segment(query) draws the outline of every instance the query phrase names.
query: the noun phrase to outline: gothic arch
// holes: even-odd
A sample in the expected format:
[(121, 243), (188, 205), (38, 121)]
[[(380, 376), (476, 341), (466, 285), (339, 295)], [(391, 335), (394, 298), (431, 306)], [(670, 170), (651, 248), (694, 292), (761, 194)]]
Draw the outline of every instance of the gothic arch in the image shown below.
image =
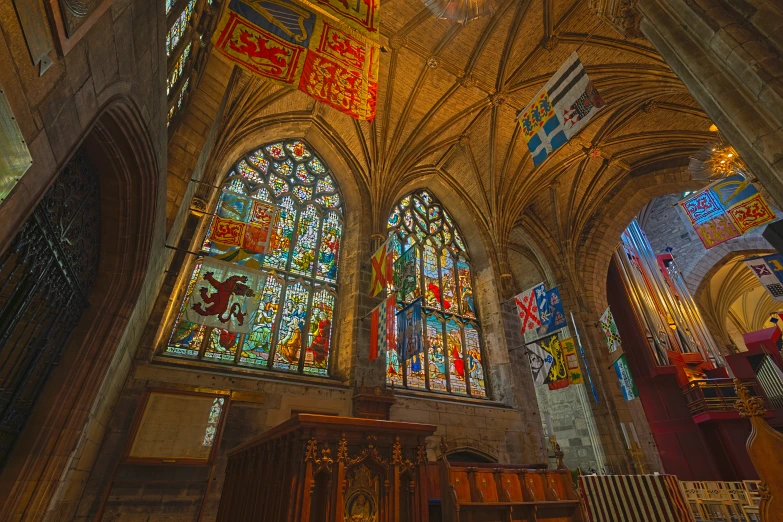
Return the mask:
[[(127, 374), (133, 353), (126, 332), (129, 322), (143, 322), (149, 310), (137, 303), (148, 272), (153, 237), (162, 242), (163, 222), (158, 197), (161, 193), (158, 163), (150, 133), (136, 105), (128, 97), (118, 96), (107, 102), (80, 141), (100, 177), (101, 223), (101, 242), (98, 275), (89, 297), (90, 307), (86, 309), (77, 323), (64, 350), (61, 363), (50, 375), (0, 479), (6, 486), (0, 518), (13, 518), (23, 513), (28, 520), (41, 520), (49, 507), (51, 501), (62, 493), (59, 488), (67, 482), (86, 442), (84, 434), (97, 430), (97, 441), (103, 436), (96, 415), (109, 414)], [(79, 465), (91, 467), (93, 455)]]
[(730, 260), (740, 255), (761, 255), (775, 252), (770, 244), (760, 235), (755, 236), (745, 235), (728, 241), (712, 248), (704, 254), (688, 273), (683, 274), (686, 284), (695, 297), (700, 290), (703, 284), (709, 281), (713, 274)]

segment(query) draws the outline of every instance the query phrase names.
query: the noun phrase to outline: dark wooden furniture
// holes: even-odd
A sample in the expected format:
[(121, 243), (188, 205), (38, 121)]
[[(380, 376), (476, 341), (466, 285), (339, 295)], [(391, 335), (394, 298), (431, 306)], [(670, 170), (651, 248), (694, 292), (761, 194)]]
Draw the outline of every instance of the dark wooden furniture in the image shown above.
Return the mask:
[(230, 451), (217, 522), (427, 522), (426, 473), (426, 438), (434, 433), (436, 426), (378, 420), (303, 414), (298, 415)]
[(550, 470), (543, 466), (465, 463), (450, 463), (447, 457), (441, 457), (438, 463), (440, 474), (442, 517), (444, 521), (465, 522), (509, 522), (546, 520), (551, 521), (583, 521), (579, 497), (574, 489), (569, 472), (564, 469)]
[(389, 420), (391, 407), (394, 403), (394, 388), (366, 387), (362, 384), (359, 388), (356, 389), (353, 398), (353, 414), (355, 417), (381, 420)]

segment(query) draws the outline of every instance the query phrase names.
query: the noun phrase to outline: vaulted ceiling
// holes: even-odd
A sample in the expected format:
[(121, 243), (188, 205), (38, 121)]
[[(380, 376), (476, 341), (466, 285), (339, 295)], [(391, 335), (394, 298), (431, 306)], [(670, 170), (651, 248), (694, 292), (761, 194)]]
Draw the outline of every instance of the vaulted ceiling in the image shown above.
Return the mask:
[[(435, 18), (420, 0), (381, 0), (381, 36), (386, 52), (382, 53), (376, 119), (372, 122), (360, 122), (316, 102), (302, 93), (253, 78), (244, 83), (245, 96), (225, 125), (226, 132), (246, 133), (266, 120), (305, 119), (339, 142), (372, 200), (374, 231), (382, 230), (386, 212), (403, 189), (421, 176), (436, 175), (464, 198), (480, 228), (497, 248), (499, 259), (505, 259), (514, 226), (535, 221), (542, 230), (560, 226), (563, 235), (577, 243), (588, 222), (603, 210), (600, 197), (618, 186), (630, 175), (670, 160), (685, 159), (713, 136), (707, 128), (712, 124), (647, 40), (624, 38), (590, 12), (587, 0), (497, 0), (496, 14), (462, 25)], [(607, 105), (571, 142), (554, 153), (540, 167), (535, 167), (515, 121), (516, 116), (575, 49)], [(559, 187), (553, 198), (549, 187)]]

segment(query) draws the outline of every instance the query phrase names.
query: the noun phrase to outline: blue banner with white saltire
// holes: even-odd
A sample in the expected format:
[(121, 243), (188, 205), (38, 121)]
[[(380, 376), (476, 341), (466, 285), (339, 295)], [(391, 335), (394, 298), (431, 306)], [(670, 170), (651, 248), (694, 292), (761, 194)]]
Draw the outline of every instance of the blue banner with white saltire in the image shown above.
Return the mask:
[(535, 96), (531, 102), (519, 113), (517, 120), (522, 130), (523, 137), (529, 148), (535, 166), (539, 165), (554, 151), (566, 143), (606, 104), (589, 78), (576, 52), (574, 52)]
[(399, 355), (402, 360), (406, 361), (414, 356), (423, 352), (423, 338), (422, 305), (421, 298), (414, 301), (397, 313), (397, 346)]

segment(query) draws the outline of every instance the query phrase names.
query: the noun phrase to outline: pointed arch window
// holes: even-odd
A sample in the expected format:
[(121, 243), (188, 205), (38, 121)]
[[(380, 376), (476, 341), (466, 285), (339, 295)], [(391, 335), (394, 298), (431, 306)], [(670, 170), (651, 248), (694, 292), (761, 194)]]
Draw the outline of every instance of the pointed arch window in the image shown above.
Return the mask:
[(411, 247), (417, 252), (417, 289), (406, 303), (422, 297), (424, 357), (415, 356), (407, 361), (400, 361), (397, 353), (391, 350), (387, 357), (387, 382), (399, 387), (483, 398), (487, 397), (481, 330), (473, 294), (474, 285), (470, 261), (466, 246), (458, 227), (449, 214), (430, 192), (421, 190), (403, 197), (394, 207), (388, 220), (388, 232), (391, 237), (395, 260)]
[(197, 260), (181, 303), (178, 315), (163, 355), (211, 362), (217, 364), (322, 376), (328, 376), (334, 314), (337, 295), (337, 275), (343, 227), (343, 204), (336, 180), (311, 147), (301, 140), (292, 139), (270, 143), (247, 153), (236, 162), (223, 183), (224, 189), (278, 205), (281, 211), (266, 255), (254, 254), (237, 247), (223, 247), (213, 242), (208, 231), (202, 249), (204, 255), (211, 251), (226, 250), (217, 258), (254, 269), (260, 269), (268, 273), (254, 324), (249, 334), (239, 334), (191, 323), (183, 319), (184, 307), (198, 280), (201, 263)]

